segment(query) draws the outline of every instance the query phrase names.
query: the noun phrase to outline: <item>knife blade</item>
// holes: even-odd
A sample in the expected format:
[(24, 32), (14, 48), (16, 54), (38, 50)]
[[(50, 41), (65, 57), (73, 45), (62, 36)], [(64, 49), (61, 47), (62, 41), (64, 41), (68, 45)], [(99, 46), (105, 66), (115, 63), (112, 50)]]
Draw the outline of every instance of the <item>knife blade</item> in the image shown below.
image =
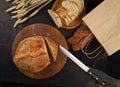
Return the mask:
[(59, 47), (60, 51), (70, 59), (76, 64), (84, 71), (87, 73), (98, 82), (102, 85), (105, 86), (106, 84), (104, 80), (99, 77), (87, 66), (83, 63), (76, 57), (63, 47), (64, 46), (59, 45)]

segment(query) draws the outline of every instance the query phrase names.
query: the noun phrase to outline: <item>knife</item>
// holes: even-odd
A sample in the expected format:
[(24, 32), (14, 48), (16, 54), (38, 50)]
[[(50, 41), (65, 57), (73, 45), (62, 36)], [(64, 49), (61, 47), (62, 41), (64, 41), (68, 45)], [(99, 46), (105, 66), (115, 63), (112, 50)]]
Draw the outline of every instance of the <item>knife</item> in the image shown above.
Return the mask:
[(102, 85), (105, 86), (106, 84), (104, 80), (99, 77), (87, 66), (83, 63), (77, 58), (67, 50), (63, 47), (64, 46), (59, 45), (59, 48), (61, 52), (69, 58), (76, 64), (84, 71), (87, 73), (98, 82)]

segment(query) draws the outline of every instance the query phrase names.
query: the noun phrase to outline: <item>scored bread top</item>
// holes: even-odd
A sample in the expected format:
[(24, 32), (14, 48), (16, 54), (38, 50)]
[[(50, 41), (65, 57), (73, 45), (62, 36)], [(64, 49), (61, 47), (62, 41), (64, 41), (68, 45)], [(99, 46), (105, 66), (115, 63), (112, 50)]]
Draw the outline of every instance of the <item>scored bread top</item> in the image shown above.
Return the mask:
[(23, 70), (25, 70), (35, 73), (39, 72), (46, 68), (50, 63), (51, 57), (52, 56), (54, 62), (56, 61), (58, 49), (58, 45), (57, 42), (56, 42), (52, 39), (47, 37), (45, 38), (42, 36), (32, 36), (34, 37), (30, 37), (23, 39), (25, 40), (22, 40), (18, 46), (14, 56), (13, 61), (17, 67)]
[(58, 52), (58, 45), (56, 41), (48, 37), (45, 37), (46, 42), (48, 46), (48, 49), (51, 55), (53, 61), (56, 61), (57, 56)]
[(50, 60), (48, 54), (45, 42), (43, 38), (44, 37), (39, 36), (35, 36), (33, 37), (29, 37), (25, 39), (22, 41), (21, 42), (18, 47), (16, 51), (15, 55), (13, 59), (14, 63), (16, 64), (18, 68), (20, 68), (24, 70), (28, 70), (32, 72), (38, 72), (42, 70), (50, 64)]

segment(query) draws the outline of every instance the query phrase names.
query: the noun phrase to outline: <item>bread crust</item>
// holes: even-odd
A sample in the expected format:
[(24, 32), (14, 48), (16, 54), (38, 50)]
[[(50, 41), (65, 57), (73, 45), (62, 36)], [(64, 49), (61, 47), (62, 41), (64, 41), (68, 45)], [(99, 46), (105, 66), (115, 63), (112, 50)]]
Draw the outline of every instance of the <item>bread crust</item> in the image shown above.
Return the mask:
[(20, 43), (18, 47), (17, 48), (15, 55), (13, 59), (13, 61), (16, 65), (17, 67), (24, 70), (28, 70), (28, 71), (36, 73), (37, 72), (41, 71), (45, 68), (50, 64), (50, 61), (46, 47), (45, 41), (44, 41), (43, 37), (39, 36), (33, 36), (35, 37), (30, 37), (26, 38), (22, 41)]
[(45, 37), (46, 42), (48, 46), (48, 49), (52, 57), (52, 60), (55, 62), (57, 58), (58, 50), (58, 45), (56, 41), (51, 38), (47, 37)]
[(57, 14), (53, 11), (50, 9), (49, 8), (48, 12), (51, 17), (59, 29), (62, 25), (62, 22), (58, 14)]
[(70, 39), (69, 37), (67, 41), (69, 42), (68, 43), (72, 45), (73, 52), (74, 51), (78, 51), (84, 47), (88, 42), (94, 38), (94, 37), (89, 30), (89, 28), (85, 25), (82, 24), (74, 33), (72, 37), (71, 35)]

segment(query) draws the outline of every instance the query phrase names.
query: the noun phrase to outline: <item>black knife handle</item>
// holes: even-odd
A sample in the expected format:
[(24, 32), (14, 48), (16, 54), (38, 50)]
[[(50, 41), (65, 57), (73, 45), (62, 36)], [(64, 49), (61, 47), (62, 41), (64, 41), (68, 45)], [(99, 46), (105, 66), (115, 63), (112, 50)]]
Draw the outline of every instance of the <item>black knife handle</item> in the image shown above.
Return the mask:
[(88, 73), (89, 75), (102, 85), (105, 86), (106, 84), (104, 80), (99, 77), (94, 73), (93, 74), (92, 70), (89, 70)]

